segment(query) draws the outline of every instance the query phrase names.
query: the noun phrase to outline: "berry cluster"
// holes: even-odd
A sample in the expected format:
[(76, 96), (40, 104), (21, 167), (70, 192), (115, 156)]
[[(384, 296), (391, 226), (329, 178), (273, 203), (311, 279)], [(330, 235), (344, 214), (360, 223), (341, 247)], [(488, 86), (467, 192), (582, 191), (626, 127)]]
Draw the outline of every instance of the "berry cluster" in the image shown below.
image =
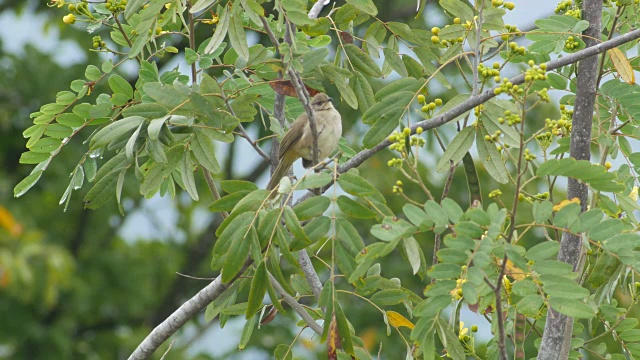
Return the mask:
[(497, 95), (504, 93), (517, 95), (521, 95), (524, 93), (524, 89), (521, 88), (517, 85), (512, 84), (509, 80), (509, 79), (505, 77), (497, 88), (494, 89), (494, 93)]
[(492, 191), (488, 194), (489, 199), (490, 198), (496, 198), (501, 196), (502, 194), (501, 190), (497, 189)]
[(523, 46), (518, 46), (517, 43), (513, 42), (512, 42), (510, 43), (509, 44), (510, 52), (514, 55), (525, 55), (526, 53), (526, 48)]
[(501, 65), (497, 62), (494, 62), (493, 67), (494, 68), (489, 68), (484, 66), (484, 64), (480, 63), (477, 68), (478, 68), (478, 72), (481, 77), (486, 80), (487, 79), (491, 77), (496, 77), (499, 79), (500, 72), (499, 70)]
[(569, 36), (565, 42), (564, 48), (568, 50), (572, 50), (578, 47), (580, 44), (573, 36)]
[(505, 2), (502, 0), (492, 0), (492, 6), (497, 7), (502, 7), (508, 10), (512, 10), (515, 8), (515, 4), (512, 2)]
[(92, 44), (94, 49), (98, 49), (98, 48), (102, 49), (102, 48), (106, 47), (106, 43), (103, 41), (102, 40), (100, 36), (94, 36), (92, 40), (93, 44)]
[(506, 33), (501, 36), (501, 39), (504, 41), (508, 41), (508, 40), (518, 35), (515, 34), (509, 35), (509, 33), (519, 33), (520, 31), (521, 30), (516, 27), (518, 26), (506, 24), (505, 25), (504, 27), (507, 33)]
[(405, 127), (402, 132), (394, 131), (388, 138), (392, 143), (389, 147), (390, 151), (391, 150), (397, 151), (401, 153), (401, 158), (394, 158), (388, 161), (387, 164), (390, 167), (401, 167), (403, 163), (403, 158), (409, 157), (406, 148), (407, 138), (409, 138), (409, 146), (415, 146), (420, 147), (424, 146), (426, 142), (423, 138), (419, 136), (423, 133), (423, 129), (419, 126), (416, 130), (416, 135), (411, 136), (411, 128)]
[(573, 109), (566, 109), (565, 105), (560, 105), (561, 115), (560, 119), (556, 120), (552, 120), (548, 118), (545, 121), (545, 128), (549, 129), (552, 134), (556, 136), (560, 136), (564, 137), (569, 135), (571, 131), (572, 123)]
[(504, 112), (505, 116), (504, 118), (502, 117), (498, 118), (498, 122), (503, 125), (506, 121), (509, 126), (511, 126), (519, 124), (523, 121), (519, 114), (513, 113), (508, 110)]
[(435, 99), (433, 102), (427, 103), (426, 104), (426, 99), (424, 95), (421, 94), (417, 96), (417, 99), (420, 104), (423, 104), (422, 109), (421, 107), (422, 112), (427, 113), (432, 112), (437, 106), (441, 106), (444, 102), (439, 98)]
[(531, 153), (529, 150), (530, 149), (525, 149), (523, 156), (524, 156), (525, 161), (532, 161), (536, 159), (536, 155)]
[(105, 7), (109, 10), (114, 14), (122, 12), (125, 10), (127, 4), (127, 0), (107, 0), (106, 3)]
[[(448, 40), (440, 39), (438, 35), (439, 35), (441, 29), (438, 27), (432, 27), (431, 31), (433, 35), (431, 38), (432, 43), (435, 44), (439, 44), (445, 47), (449, 47), (453, 45), (453, 44), (465, 42), (463, 37), (459, 37), (455, 39)], [(461, 19), (457, 18), (455, 18), (459, 21)], [(446, 28), (450, 25), (446, 25), (445, 28)]]
[(546, 80), (547, 78), (546, 73), (547, 65), (544, 63), (538, 66), (532, 59), (528, 63), (531, 69), (527, 69), (525, 73), (525, 82), (535, 81), (540, 80)]
[(492, 143), (498, 142), (500, 137), (502, 134), (503, 133), (499, 130), (495, 130), (497, 131), (492, 135), (485, 135), (485, 141)]
[(393, 186), (393, 190), (392, 190), (394, 194), (398, 194), (398, 195), (403, 193), (403, 187), (402, 189), (403, 184), (402, 181), (398, 180), (396, 181), (396, 185)]

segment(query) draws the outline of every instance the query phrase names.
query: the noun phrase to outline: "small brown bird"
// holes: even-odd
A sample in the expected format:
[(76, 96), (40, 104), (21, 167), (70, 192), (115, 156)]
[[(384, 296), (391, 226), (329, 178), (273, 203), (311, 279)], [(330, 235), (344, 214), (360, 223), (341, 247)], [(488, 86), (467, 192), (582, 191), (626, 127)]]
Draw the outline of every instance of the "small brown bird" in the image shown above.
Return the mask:
[[(282, 140), (279, 149), (279, 164), (273, 174), (267, 186), (267, 190), (272, 190), (276, 187), (292, 165), (299, 158), (303, 158), (303, 167), (307, 168), (311, 167), (313, 160), (312, 152), (313, 142), (312, 133), (309, 124), (308, 117), (306, 113), (299, 116), (293, 123), (291, 127)], [(316, 125), (318, 134), (318, 159), (323, 160), (334, 151), (342, 134), (342, 130), (341, 117), (339, 113), (333, 106), (330, 97), (323, 93), (319, 93), (311, 99), (311, 106), (315, 114)]]

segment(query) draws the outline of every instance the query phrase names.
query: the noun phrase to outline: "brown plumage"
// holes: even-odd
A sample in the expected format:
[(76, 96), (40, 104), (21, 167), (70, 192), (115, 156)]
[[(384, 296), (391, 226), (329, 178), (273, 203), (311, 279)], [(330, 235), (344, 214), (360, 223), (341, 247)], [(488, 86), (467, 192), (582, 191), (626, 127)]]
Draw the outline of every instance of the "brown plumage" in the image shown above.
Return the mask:
[[(281, 141), (279, 149), (279, 164), (273, 174), (267, 186), (267, 190), (271, 190), (276, 187), (292, 165), (299, 158), (303, 158), (303, 167), (308, 168), (312, 165), (313, 160), (312, 151), (312, 136), (307, 115), (306, 113), (299, 116), (293, 123), (290, 128)], [(324, 93), (320, 93), (311, 98), (311, 106), (315, 114), (316, 124), (318, 135), (318, 159), (323, 160), (333, 152), (342, 134), (341, 117), (330, 101), (333, 100)]]

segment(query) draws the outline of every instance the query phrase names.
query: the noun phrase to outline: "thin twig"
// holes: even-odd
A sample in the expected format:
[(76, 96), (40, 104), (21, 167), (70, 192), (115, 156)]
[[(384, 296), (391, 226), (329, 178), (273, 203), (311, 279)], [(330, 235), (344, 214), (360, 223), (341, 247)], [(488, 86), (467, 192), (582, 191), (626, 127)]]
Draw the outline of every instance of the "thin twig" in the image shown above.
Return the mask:
[(315, 333), (322, 336), (323, 329), (309, 314), (301, 304), (297, 302), (297, 300), (287, 293), (274, 277), (270, 273), (269, 275), (270, 281), (275, 290), (281, 295), (283, 299), (305, 322)]

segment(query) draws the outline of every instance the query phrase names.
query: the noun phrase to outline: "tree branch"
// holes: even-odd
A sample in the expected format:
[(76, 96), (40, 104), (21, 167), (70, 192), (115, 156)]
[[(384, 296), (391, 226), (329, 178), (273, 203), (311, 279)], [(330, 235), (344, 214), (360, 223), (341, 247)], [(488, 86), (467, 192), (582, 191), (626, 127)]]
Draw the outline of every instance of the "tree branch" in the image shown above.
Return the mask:
[(131, 360), (137, 360), (148, 359), (153, 353), (159, 347), (188, 321), (194, 317), (210, 303), (223, 293), (236, 279), (240, 277), (254, 261), (249, 258), (235, 277), (226, 284), (221, 282), (221, 276), (219, 276), (212, 282), (181, 306), (151, 332), (138, 346), (128, 359)]
[(330, 0), (318, 0), (312, 7), (308, 13), (308, 17), (312, 19), (316, 19), (318, 17), (324, 6), (328, 5), (330, 2)]
[(322, 335), (323, 329), (309, 314), (300, 303), (297, 302), (295, 298), (288, 294), (271, 274), (269, 274), (270, 281), (273, 286), (277, 292), (281, 295), (286, 303), (290, 305), (295, 312), (299, 314), (301, 318), (305, 321), (310, 328), (319, 335)]
[[(570, 156), (578, 160), (590, 160), (590, 155), (591, 129), (592, 129), (594, 105), (597, 91), (598, 75), (598, 57), (594, 55), (578, 62), (577, 88), (571, 134)], [(569, 351), (573, 325), (573, 318), (560, 314), (549, 307), (538, 359), (545, 360), (566, 359)], [(583, 19), (589, 22), (589, 26), (584, 33), (587, 50), (603, 45), (596, 45), (596, 39), (601, 39), (602, 0), (585, 0), (582, 6)], [(579, 265), (583, 250), (581, 236), (565, 232), (562, 237), (559, 253), (557, 259), (572, 265), (574, 271), (579, 271)], [(568, 199), (579, 198), (582, 212), (586, 211), (588, 202), (588, 189), (586, 185), (573, 178), (568, 179)], [(620, 39), (623, 35), (613, 40)]]

